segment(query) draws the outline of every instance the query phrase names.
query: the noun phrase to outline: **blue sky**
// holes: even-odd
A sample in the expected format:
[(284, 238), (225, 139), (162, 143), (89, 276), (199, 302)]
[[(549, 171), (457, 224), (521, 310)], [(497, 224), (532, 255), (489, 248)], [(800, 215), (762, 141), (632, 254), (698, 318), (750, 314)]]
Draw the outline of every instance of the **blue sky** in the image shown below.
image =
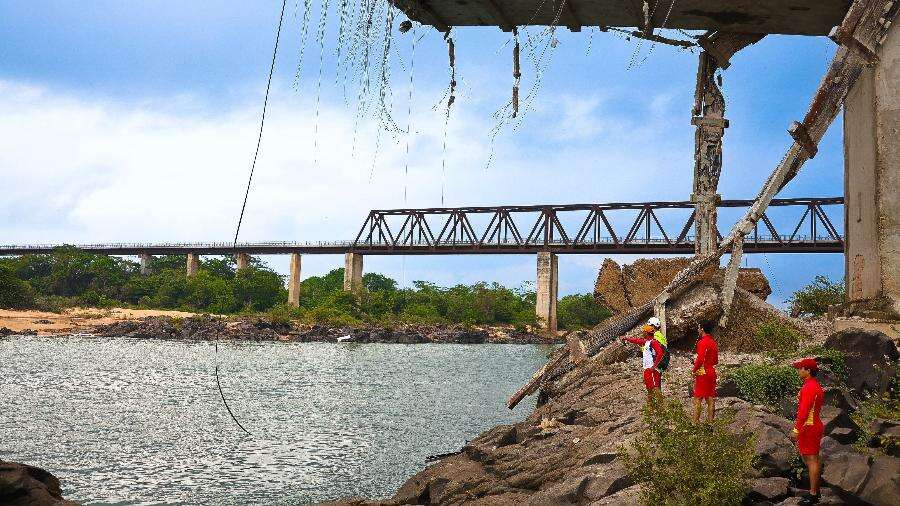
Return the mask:
[[(508, 101), (512, 82), (510, 35), (491, 28), (455, 29), (459, 91), (447, 129), (447, 150), (441, 149), (445, 130), (440, 102), (448, 82), (446, 47), (438, 32), (422, 27), (402, 36), (394, 29), (390, 98), (393, 116), (403, 129), (410, 119), (412, 135), (378, 134), (378, 122), (371, 113), (357, 121), (355, 92), (346, 93), (335, 73), (337, 18), (333, 2), (326, 24), (321, 88), (318, 84), (320, 49), (315, 37), (320, 9), (315, 2), (301, 63), (303, 3), (289, 2), (258, 170), (241, 235), (242, 240), (320, 240), (353, 238), (368, 209), (411, 206), (465, 205), (560, 203), (686, 199), (690, 192), (694, 130), (689, 124), (697, 56), (670, 47), (627, 41), (608, 33), (556, 31), (557, 44), (542, 61), (539, 91), (518, 128), (505, 128), (492, 145), (493, 113)], [(253, 148), (280, 2), (93, 1), (89, 2), (43, 1), (0, 1), (0, 175), (8, 192), (0, 207), (0, 243), (227, 240), (232, 235)], [(771, 36), (737, 55), (723, 75), (730, 125), (725, 138), (725, 163), (719, 191), (726, 198), (752, 198), (789, 143), (785, 127), (802, 116), (834, 49), (826, 38)], [(534, 277), (535, 259), (528, 256), (369, 257), (365, 270), (383, 272), (407, 283), (421, 278), (443, 284), (489, 280), (515, 286)], [(839, 280), (844, 275), (841, 255), (752, 255), (747, 261), (779, 279), (773, 285), (780, 300), (821, 272)], [(840, 120), (826, 136), (819, 154), (784, 191), (782, 196), (832, 196), (843, 194)], [(560, 260), (561, 294), (590, 291), (602, 256), (565, 256)], [(304, 257), (304, 276), (323, 273), (343, 263), (338, 256)], [(526, 51), (523, 55), (523, 97), (531, 88), (538, 73)], [(412, 102), (408, 101), (411, 48), (416, 38)], [(266, 260), (285, 273), (287, 258), (273, 257)], [(532, 28), (534, 40), (550, 40)]]

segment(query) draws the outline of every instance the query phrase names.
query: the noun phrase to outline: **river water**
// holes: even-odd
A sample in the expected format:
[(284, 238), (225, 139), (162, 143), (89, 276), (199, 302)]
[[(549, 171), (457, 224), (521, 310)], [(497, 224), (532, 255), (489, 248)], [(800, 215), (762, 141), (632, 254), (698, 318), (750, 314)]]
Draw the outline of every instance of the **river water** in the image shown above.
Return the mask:
[[(352, 495), (374, 498), (390, 496), (408, 477), (423, 468), (425, 456), (458, 450), (465, 442), (493, 425), (521, 420), (534, 407), (531, 398), (510, 412), (504, 402), (545, 360), (549, 347), (526, 345), (423, 345), (220, 342), (217, 357), (212, 343), (123, 339), (11, 337), (0, 340), (0, 459), (30, 463), (48, 469), (61, 479), (65, 497), (88, 504), (301, 504)], [(244, 435), (229, 416), (220, 399), (213, 372), (218, 359), (222, 386), (233, 412), (253, 436)]]

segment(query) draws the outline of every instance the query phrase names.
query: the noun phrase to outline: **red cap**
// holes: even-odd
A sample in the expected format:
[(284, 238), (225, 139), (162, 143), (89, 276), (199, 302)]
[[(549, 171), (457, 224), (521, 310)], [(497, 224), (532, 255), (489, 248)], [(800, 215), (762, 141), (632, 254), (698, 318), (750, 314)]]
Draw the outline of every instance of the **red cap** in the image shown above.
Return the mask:
[(815, 359), (811, 358), (805, 358), (791, 364), (794, 368), (810, 370), (818, 370), (818, 365)]

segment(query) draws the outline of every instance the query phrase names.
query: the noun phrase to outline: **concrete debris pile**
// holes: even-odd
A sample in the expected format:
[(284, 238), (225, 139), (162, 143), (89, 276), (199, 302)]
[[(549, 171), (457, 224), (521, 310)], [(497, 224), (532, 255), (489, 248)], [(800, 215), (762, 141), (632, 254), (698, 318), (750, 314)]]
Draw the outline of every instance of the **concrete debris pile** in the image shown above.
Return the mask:
[[(623, 314), (652, 300), (671, 282), (678, 273), (690, 264), (690, 258), (674, 258), (672, 259), (640, 259), (631, 264), (620, 265), (611, 259), (606, 259), (603, 263), (596, 281), (594, 294), (597, 302), (611, 310), (614, 315)], [(757, 296), (762, 300), (766, 300), (771, 293), (769, 282), (758, 268), (740, 269), (737, 286)]]
[[(741, 269), (734, 301), (730, 309), (731, 323), (727, 329), (720, 329), (718, 336), (721, 348), (725, 350), (748, 352), (759, 351), (765, 345), (756, 339), (759, 328), (763, 323), (775, 323), (781, 327), (793, 330), (802, 336), (808, 335), (808, 331), (802, 323), (787, 316), (764, 300), (771, 292), (768, 281), (759, 269)], [(621, 266), (610, 260), (605, 261), (598, 276), (595, 291), (595, 298), (618, 314), (622, 314), (642, 305), (658, 296), (660, 291), (689, 263), (689, 259), (640, 259), (630, 265)], [(695, 285), (680, 296), (669, 301), (666, 315), (667, 335), (670, 346), (677, 348), (691, 348), (696, 337), (696, 322), (703, 320), (717, 320), (723, 311), (722, 297), (723, 271), (711, 269), (702, 275)], [(621, 358), (621, 353), (627, 348), (613, 342), (602, 354), (611, 355), (615, 361)], [(637, 333), (636, 327), (630, 333)]]

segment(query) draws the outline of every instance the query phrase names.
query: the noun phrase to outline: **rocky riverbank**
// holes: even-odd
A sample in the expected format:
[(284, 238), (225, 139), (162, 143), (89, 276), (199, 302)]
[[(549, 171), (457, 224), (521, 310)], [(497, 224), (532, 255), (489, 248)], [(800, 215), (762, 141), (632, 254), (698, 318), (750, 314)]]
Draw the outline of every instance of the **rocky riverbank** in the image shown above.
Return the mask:
[[(482, 433), (453, 455), (447, 456), (410, 478), (393, 497), (379, 502), (350, 497), (327, 504), (349, 506), (369, 505), (430, 504), (538, 505), (553, 504), (633, 505), (640, 501), (641, 485), (631, 477), (622, 460), (622, 448), (641, 435), (645, 428), (641, 414), (645, 403), (638, 358), (608, 363), (593, 359), (542, 390), (537, 408), (520, 423), (499, 426)], [(872, 363), (897, 364), (897, 347), (882, 334), (852, 331), (830, 339), (829, 345), (862, 350), (846, 361), (851, 385), (840, 385), (826, 368), (821, 378), (827, 393), (822, 415), (825, 426), (822, 504), (860, 504), (893, 505), (900, 499), (900, 459), (895, 451), (853, 446), (861, 430), (849, 416), (863, 391), (883, 387), (871, 373)], [(733, 432), (755, 434), (757, 462), (745, 503), (796, 505), (804, 481), (790, 435), (794, 402), (787, 396), (778, 408), (747, 401), (733, 381), (721, 381), (717, 410), (734, 412)], [(691, 381), (689, 353), (675, 352), (670, 370), (666, 374), (665, 394), (688, 405)], [(721, 371), (749, 364), (772, 362), (761, 354), (720, 353)], [(897, 419), (872, 421), (873, 441), (897, 437), (900, 430)]]
[[(394, 327), (371, 325), (360, 327), (345, 327), (294, 323), (277, 325), (264, 318), (240, 316), (225, 317), (174, 312), (153, 312), (143, 316), (139, 310), (82, 310), (65, 314), (4, 311), (5, 315), (0, 314), (0, 336), (18, 334), (59, 335), (83, 335), (153, 339), (178, 339), (201, 340), (224, 339), (259, 341), (316, 342), (397, 343), (449, 343), (472, 344), (482, 343), (509, 344), (550, 344), (563, 342), (560, 337), (550, 338), (538, 333), (509, 326), (421, 325), (407, 324)], [(11, 328), (4, 326), (3, 322), (15, 322)]]

